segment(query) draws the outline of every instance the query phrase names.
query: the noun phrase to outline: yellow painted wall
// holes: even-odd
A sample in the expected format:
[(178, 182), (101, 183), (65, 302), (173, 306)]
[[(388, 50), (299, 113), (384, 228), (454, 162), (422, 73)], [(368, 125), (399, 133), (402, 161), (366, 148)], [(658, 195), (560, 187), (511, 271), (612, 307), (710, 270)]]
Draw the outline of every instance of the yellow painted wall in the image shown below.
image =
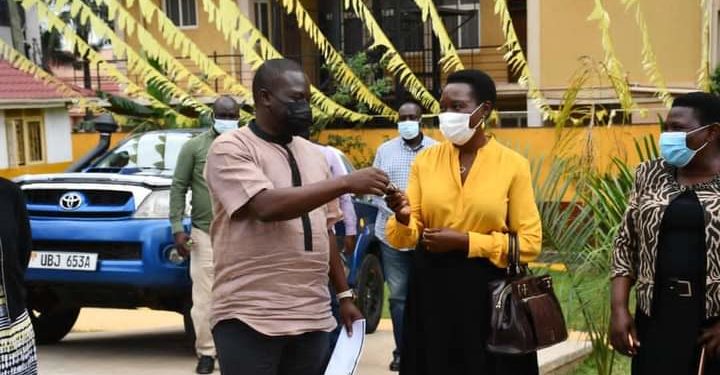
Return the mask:
[[(202, 1), (196, 1), (198, 26), (191, 28), (182, 28), (183, 33), (196, 43), (206, 54), (210, 55), (215, 51), (226, 54), (232, 53), (229, 43), (226, 43), (222, 34), (217, 30), (215, 26), (208, 21), (207, 13), (203, 10)], [(147, 29), (152, 31), (153, 34), (158, 40), (163, 41), (162, 35), (157, 30), (154, 17), (152, 25), (146, 22), (141, 22)], [(137, 1), (129, 10), (138, 21), (143, 20)], [(140, 51), (141, 47), (134, 33), (132, 37), (126, 37), (128, 42)], [(164, 6), (164, 0), (153, 0), (156, 6), (162, 10)]]
[[(481, 40), (480, 44), (484, 46), (500, 45), (504, 43), (504, 38), (500, 24), (499, 18), (494, 13), (494, 1), (480, 1), (480, 26), (481, 32), (480, 34)], [(531, 1), (538, 1), (536, 0), (528, 0)]]
[[(603, 60), (600, 31), (597, 22), (587, 20), (593, 9), (593, 1), (563, 0), (541, 0), (540, 5), (540, 46), (541, 72), (539, 80), (543, 88), (558, 87), (565, 86), (572, 73), (579, 67), (578, 60), (581, 56), (590, 56), (599, 61)], [(660, 70), (665, 77), (669, 86), (693, 87), (697, 71), (700, 65), (700, 45), (701, 15), (698, 3), (691, 1), (663, 0), (639, 0), (648, 28)], [(644, 84), (649, 84), (641, 65), (641, 35), (634, 18), (634, 8), (627, 12), (620, 1), (603, 1), (611, 20), (611, 32), (616, 53), (629, 75), (628, 80)]]
[[(572, 154), (579, 153), (589, 134), (594, 142), (596, 152), (595, 157), (599, 168), (606, 169), (614, 156), (627, 161), (633, 166), (640, 163), (635, 151), (634, 139), (650, 135), (658, 139), (660, 128), (657, 124), (647, 125), (619, 126), (595, 128), (589, 133), (587, 127), (569, 130), (577, 136), (568, 151)], [(541, 157), (548, 162), (553, 156), (553, 148), (556, 142), (556, 130), (552, 128), (522, 128), (520, 129), (492, 129), (492, 132), (500, 142), (527, 155), (532, 159)], [(319, 141), (325, 144), (331, 134), (342, 136), (358, 136), (366, 144), (367, 149), (361, 152), (354, 152), (353, 157), (357, 160), (371, 160), (377, 147), (387, 140), (397, 136), (397, 132), (393, 129), (341, 129), (322, 131)], [(438, 129), (424, 129), (424, 133), (438, 140), (443, 139)]]
[[(608, 128), (596, 128), (589, 132), (587, 128), (567, 130), (577, 136), (569, 148), (562, 150), (571, 154), (578, 154), (590, 135), (595, 148), (595, 159), (598, 167), (602, 170), (607, 169), (614, 156), (626, 161), (633, 167), (640, 161), (635, 152), (634, 140), (650, 134), (658, 139), (660, 127), (656, 124), (651, 125), (615, 126)], [(532, 161), (542, 157), (545, 162), (540, 176), (546, 173), (550, 161), (555, 156), (556, 132), (555, 128), (525, 128), (521, 129), (493, 129), (492, 132), (500, 142), (528, 156)], [(329, 135), (333, 135), (358, 137), (366, 146), (362, 149), (353, 151), (349, 156), (357, 162), (371, 163), (376, 149), (380, 144), (398, 135), (394, 129), (342, 129), (323, 131), (319, 138), (320, 143), (327, 143)], [(64, 171), (71, 163), (55, 164), (0, 170), (0, 177), (11, 178), (24, 174), (55, 173)], [(77, 160), (94, 147), (98, 140), (98, 133), (74, 133), (72, 137), (73, 143), (73, 160)], [(426, 134), (438, 140), (443, 140), (438, 129), (424, 129)], [(128, 133), (116, 133), (110, 142), (113, 146), (126, 137)]]
[[(90, 151), (98, 144), (99, 138), (99, 133), (72, 133), (73, 149), (73, 160), (77, 160)], [(127, 137), (128, 133), (113, 133), (111, 140), (111, 148), (126, 137)]]
[[(197, 0), (197, 15), (198, 23), (197, 27), (187, 28), (182, 28), (183, 33), (199, 46), (208, 57), (213, 58), (213, 53), (220, 55), (238, 55), (234, 57), (220, 57), (215, 61), (222, 69), (244, 83), (248, 88), (254, 74), (249, 66), (242, 64), (238, 52), (234, 50), (214, 24), (208, 21), (207, 13), (202, 9), (202, 1)], [(302, 63), (312, 83), (318, 83), (319, 77), (316, 76), (316, 67), (318, 63), (318, 53), (312, 41), (303, 30), (297, 30), (300, 36), (301, 45)], [(173, 49), (171, 45), (165, 43), (161, 33), (157, 29), (155, 23), (150, 24), (145, 22), (141, 22), (152, 34), (174, 56), (180, 56), (182, 52)], [(303, 0), (303, 5), (317, 22), (317, 0)], [(126, 36), (126, 41), (138, 51), (142, 50), (142, 46), (137, 38), (137, 34)], [(194, 74), (201, 75), (200, 69), (188, 59), (179, 60)], [(142, 20), (139, 4), (135, 3), (133, 7), (129, 9), (134, 16), (136, 20)], [(248, 7), (252, 12), (253, 0), (239, 1), (241, 11), (245, 13), (245, 6), (249, 2)], [(153, 0), (159, 9), (163, 9), (164, 0)], [(221, 81), (217, 86), (217, 91), (225, 93)], [(208, 83), (214, 89), (216, 88), (214, 80)], [(248, 18), (253, 20), (252, 14), (244, 13)], [(186, 81), (180, 81), (179, 85), (187, 85)]]
[[(73, 162), (64, 163), (60, 163), (36, 165), (18, 168), (0, 169), (0, 177), (8, 178), (12, 178), (26, 174), (60, 173), (66, 170)], [(73, 161), (78, 160), (97, 145), (99, 138), (98, 133), (72, 133), (73, 149)], [(115, 133), (111, 139), (111, 147), (126, 137), (128, 133)]]
[[(644, 125), (618, 126), (595, 128), (591, 132), (596, 149), (596, 156), (601, 168), (607, 167), (612, 157), (618, 157), (627, 161), (634, 165), (639, 162), (635, 152), (633, 140), (649, 134), (658, 139), (660, 127), (656, 124)], [(531, 158), (542, 157), (546, 159), (552, 157), (551, 152), (555, 144), (556, 132), (554, 128), (507, 128), (490, 130), (499, 141), (521, 152), (526, 152)], [(393, 129), (378, 129), (367, 128), (363, 129), (343, 129), (322, 131), (319, 142), (326, 143), (329, 135), (333, 134), (343, 136), (358, 136), (366, 145), (364, 157), (372, 158), (378, 146), (387, 140), (397, 136), (397, 132)], [(74, 133), (72, 137), (73, 143), (73, 160), (77, 160), (96, 146), (99, 137), (97, 133)], [(566, 131), (578, 134), (578, 141), (573, 145), (575, 153), (580, 150), (581, 138), (588, 134), (588, 128), (579, 128)], [(437, 128), (424, 129), (426, 134), (438, 140), (444, 139)], [(126, 138), (129, 133), (115, 133), (111, 140), (111, 147)]]
[(33, 174), (56, 173), (64, 171), (71, 163), (67, 162), (63, 163), (46, 164), (29, 166), (17, 168), (0, 169), (0, 176), (7, 179), (11, 179), (19, 176), (29, 174)]
[[(183, 33), (193, 41), (208, 57), (212, 58), (214, 51), (219, 55), (227, 55), (240, 54), (232, 50), (230, 43), (226, 42), (222, 33), (218, 31), (214, 24), (208, 21), (208, 15), (203, 9), (202, 1), (196, 1), (197, 7), (197, 19), (198, 25), (194, 27), (182, 28)], [(152, 23), (145, 22), (141, 14), (138, 2), (135, 2), (133, 6), (129, 10), (137, 21), (141, 24), (163, 45), (170, 54), (176, 57), (181, 55), (181, 51), (174, 50), (172, 46), (165, 43), (162, 35), (157, 28), (156, 16), (154, 16)], [(239, 79), (241, 78), (240, 74), (243, 69), (239, 57), (221, 57), (217, 59), (217, 63), (223, 70)], [(133, 33), (133, 35), (125, 37), (126, 41), (138, 52), (142, 51), (142, 46), (137, 37), (137, 33)], [(193, 74), (201, 75), (200, 69), (189, 59), (182, 59), (181, 61)], [(159, 9), (164, 10), (164, 0), (152, 0)], [(182, 88), (187, 88), (187, 82), (179, 82)], [(222, 83), (220, 83), (217, 88), (222, 92)], [(214, 88), (214, 80), (208, 84)]]

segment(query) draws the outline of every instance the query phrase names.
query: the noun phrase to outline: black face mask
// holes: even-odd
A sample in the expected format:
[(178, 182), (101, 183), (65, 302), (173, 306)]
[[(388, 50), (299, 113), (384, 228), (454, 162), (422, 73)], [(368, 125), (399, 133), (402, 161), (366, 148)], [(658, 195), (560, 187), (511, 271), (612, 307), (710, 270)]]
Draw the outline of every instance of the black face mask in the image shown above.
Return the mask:
[(293, 102), (295, 101), (285, 103), (287, 110), (286, 119), (287, 129), (292, 135), (303, 136), (308, 135), (313, 122), (310, 104), (306, 101)]

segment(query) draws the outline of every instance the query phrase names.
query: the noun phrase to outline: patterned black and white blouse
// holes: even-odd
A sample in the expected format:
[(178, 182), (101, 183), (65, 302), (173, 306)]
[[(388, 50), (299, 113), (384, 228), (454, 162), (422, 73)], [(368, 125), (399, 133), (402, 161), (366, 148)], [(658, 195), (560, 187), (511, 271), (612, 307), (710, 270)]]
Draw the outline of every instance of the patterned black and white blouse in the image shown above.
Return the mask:
[(666, 209), (674, 199), (687, 190), (694, 190), (704, 210), (707, 266), (706, 270), (705, 305), (706, 318), (720, 316), (720, 176), (715, 177), (712, 181), (690, 186), (681, 186), (675, 178), (676, 169), (660, 159), (642, 163), (637, 169), (635, 184), (624, 218), (615, 240), (612, 267), (612, 277), (625, 276), (635, 279), (638, 304), (642, 312), (649, 316), (651, 311), (655, 274), (655, 267), (662, 220)]

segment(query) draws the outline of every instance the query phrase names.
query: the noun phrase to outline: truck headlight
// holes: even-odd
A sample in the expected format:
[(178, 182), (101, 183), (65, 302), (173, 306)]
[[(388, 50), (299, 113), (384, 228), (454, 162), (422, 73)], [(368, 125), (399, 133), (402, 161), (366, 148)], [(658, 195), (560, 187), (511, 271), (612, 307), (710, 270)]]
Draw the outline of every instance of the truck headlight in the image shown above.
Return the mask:
[(169, 215), (170, 194), (169, 190), (158, 190), (151, 193), (140, 205), (136, 211), (134, 217), (142, 219), (167, 219)]
[(178, 250), (173, 246), (169, 246), (171, 247), (166, 248), (164, 252), (165, 258), (171, 263), (178, 266), (183, 264), (186, 260), (186, 258), (181, 255), (180, 254)]

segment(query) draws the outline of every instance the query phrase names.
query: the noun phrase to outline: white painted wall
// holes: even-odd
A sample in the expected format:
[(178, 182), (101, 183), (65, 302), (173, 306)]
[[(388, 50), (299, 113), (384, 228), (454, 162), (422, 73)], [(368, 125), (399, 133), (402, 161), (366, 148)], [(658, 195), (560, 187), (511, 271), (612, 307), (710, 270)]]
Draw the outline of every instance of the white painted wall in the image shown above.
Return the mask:
[(0, 169), (4, 169), (9, 167), (7, 137), (4, 111), (0, 110)]
[(65, 108), (49, 108), (44, 110), (44, 121), (47, 156), (47, 163), (53, 163), (68, 162), (72, 160), (71, 122), (68, 112)]
[(25, 11), (25, 32), (26, 42), (32, 47), (30, 58), (35, 60), (35, 64), (42, 64), (42, 59), (41, 36), (39, 17), (35, 8), (34, 7)]
[(11, 31), (10, 27), (2, 26), (0, 26), (0, 39), (7, 44), (11, 46), (12, 44), (12, 38)]

